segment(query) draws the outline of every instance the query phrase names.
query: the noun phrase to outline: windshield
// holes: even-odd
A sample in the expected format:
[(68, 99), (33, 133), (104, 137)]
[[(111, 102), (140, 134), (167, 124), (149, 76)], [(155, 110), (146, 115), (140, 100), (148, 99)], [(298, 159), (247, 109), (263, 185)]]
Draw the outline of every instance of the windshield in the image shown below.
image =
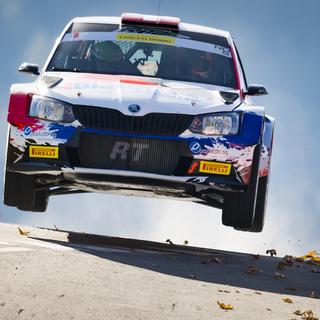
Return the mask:
[(129, 75), (163, 78), (164, 79), (203, 83), (234, 88), (236, 84), (232, 56), (227, 40), (221, 37), (189, 32), (174, 32), (166, 30), (136, 27), (122, 27), (121, 31), (117, 26), (107, 25), (103, 26), (95, 24), (80, 24), (72, 26), (64, 36), (48, 66), (47, 71), (61, 71)]

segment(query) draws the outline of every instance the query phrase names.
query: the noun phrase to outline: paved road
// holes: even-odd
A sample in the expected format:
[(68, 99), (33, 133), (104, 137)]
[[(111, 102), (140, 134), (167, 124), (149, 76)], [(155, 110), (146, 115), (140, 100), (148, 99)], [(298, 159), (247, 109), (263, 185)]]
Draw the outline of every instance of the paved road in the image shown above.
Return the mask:
[[(252, 255), (190, 247), (88, 235), (27, 227), (22, 227), (23, 231), (29, 231), (27, 236), (20, 235), (17, 225), (0, 224), (0, 320), (15, 319), (127, 319), (247, 319), (304, 319), (293, 313), (297, 310), (312, 310), (315, 317), (320, 318), (320, 300), (309, 296), (320, 296), (320, 273), (311, 272), (312, 269), (320, 270), (318, 266), (294, 262), (292, 266), (287, 266), (282, 270), (277, 269), (280, 258), (262, 256), (256, 257)], [(216, 301), (233, 305), (233, 310), (221, 310)], [(278, 272), (286, 277), (278, 279), (273, 276)], [(292, 303), (285, 303), (282, 298), (290, 298)], [(254, 274), (246, 273), (248, 269)]]

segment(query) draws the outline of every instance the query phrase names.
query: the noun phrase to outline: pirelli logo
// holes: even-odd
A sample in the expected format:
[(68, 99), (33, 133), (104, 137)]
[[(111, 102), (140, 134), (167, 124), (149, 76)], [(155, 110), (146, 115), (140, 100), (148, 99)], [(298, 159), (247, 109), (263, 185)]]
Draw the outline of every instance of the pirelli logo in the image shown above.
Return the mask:
[(50, 158), (57, 159), (59, 156), (59, 149), (58, 147), (46, 146), (30, 146), (29, 149), (29, 157), (32, 158)]
[(199, 173), (200, 172), (213, 174), (222, 175), (230, 175), (231, 169), (231, 164), (225, 163), (221, 163), (204, 161), (200, 161)]

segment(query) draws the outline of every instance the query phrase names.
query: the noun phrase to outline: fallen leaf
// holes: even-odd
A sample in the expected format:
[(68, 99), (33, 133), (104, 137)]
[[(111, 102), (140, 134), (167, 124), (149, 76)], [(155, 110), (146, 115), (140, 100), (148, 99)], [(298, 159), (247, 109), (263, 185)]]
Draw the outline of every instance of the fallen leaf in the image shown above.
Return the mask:
[(273, 311), (269, 308), (266, 308), (266, 310), (271, 311)]
[(282, 300), (286, 303), (293, 303), (292, 299), (288, 298), (282, 298)]
[(303, 318), (301, 319), (308, 320), (318, 320), (318, 318), (314, 317), (312, 310), (300, 311), (302, 310), (297, 310), (293, 313), (296, 315), (302, 316)]
[(312, 258), (317, 256), (317, 254), (316, 250), (313, 250), (309, 252), (305, 255), (305, 257)]
[(277, 271), (274, 275), (275, 278), (280, 279), (287, 277), (285, 275), (278, 272)]
[(270, 254), (271, 258), (272, 257), (277, 255), (277, 253), (275, 249), (268, 249), (270, 250), (266, 250), (266, 254)]
[(312, 271), (310, 272), (316, 273), (320, 273), (320, 269), (314, 268), (310, 270)]
[(213, 262), (218, 263), (223, 263), (223, 262), (220, 258), (216, 257), (210, 257), (206, 259), (201, 261), (202, 264), (209, 264)]
[(284, 289), (292, 291), (297, 291), (297, 289), (293, 287), (289, 287), (288, 289), (288, 287)]
[(293, 265), (294, 257), (291, 255), (287, 255), (282, 259), (289, 265)]
[(217, 303), (221, 309), (228, 310), (233, 310), (233, 306), (229, 304), (225, 304), (221, 302), (217, 301)]
[(24, 236), (28, 236), (29, 232), (29, 231), (26, 230), (21, 228), (18, 226), (18, 230), (20, 234)]
[(299, 310), (297, 310), (293, 313), (296, 315), (301, 316), (303, 315), (303, 311)]
[(316, 250), (312, 250), (303, 256), (297, 257), (295, 259), (296, 261), (301, 262), (313, 262), (320, 263), (320, 256), (318, 256)]
[(220, 289), (218, 290), (219, 292), (230, 293), (230, 291), (226, 290), (225, 290)]
[(165, 241), (171, 245), (173, 245), (173, 242), (169, 239), (168, 239)]
[(188, 245), (189, 241), (187, 240), (185, 240), (184, 243), (184, 245)]
[(249, 267), (245, 272), (245, 273), (253, 275), (256, 275), (258, 271), (259, 272), (262, 272), (262, 270), (256, 267)]
[(223, 263), (223, 262), (220, 258), (216, 257), (214, 257), (213, 256), (212, 261), (218, 263)]
[(262, 293), (258, 291), (253, 292), (258, 295), (262, 295)]

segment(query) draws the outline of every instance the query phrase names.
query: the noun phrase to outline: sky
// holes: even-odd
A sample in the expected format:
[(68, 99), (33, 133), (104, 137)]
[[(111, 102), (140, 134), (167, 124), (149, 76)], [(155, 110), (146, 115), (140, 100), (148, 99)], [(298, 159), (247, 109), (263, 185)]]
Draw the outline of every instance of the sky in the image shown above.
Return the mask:
[[(319, 153), (320, 127), (318, 123), (319, 103), (320, 44), (319, 40), (320, 22), (318, 15), (320, 8), (320, 0), (271, 0), (267, 1), (245, 0), (227, 0), (223, 1), (207, 0), (161, 0), (159, 14), (180, 17), (183, 22), (201, 24), (229, 31), (235, 40), (245, 69), (248, 82), (263, 84), (271, 94), (255, 98), (255, 102), (266, 107), (266, 112), (276, 118), (275, 135), (266, 223), (262, 234), (241, 232), (222, 226), (220, 210), (187, 202), (167, 200), (126, 197), (102, 194), (86, 194), (51, 197), (46, 214), (26, 213), (0, 204), (0, 222), (51, 227), (55, 225), (61, 229), (160, 241), (170, 240), (180, 245), (187, 239), (191, 245), (234, 251), (264, 254), (267, 249), (276, 249), (279, 255), (291, 254), (299, 255), (311, 250), (320, 250), (320, 189), (318, 185), (320, 177), (317, 161)], [(159, 0), (138, 0), (106, 1), (56, 0), (52, 2), (37, 0), (28, 1), (18, 0), (0, 0), (0, 41), (1, 45), (0, 64), (0, 135), (0, 167), (4, 164), (7, 125), (6, 120), (10, 87), (11, 83), (30, 82), (35, 80), (35, 76), (19, 74), (17, 68), (25, 60), (43, 65), (56, 39), (70, 19), (76, 16), (90, 16), (94, 15), (117, 16), (124, 12), (135, 12), (147, 14), (158, 14)]]

